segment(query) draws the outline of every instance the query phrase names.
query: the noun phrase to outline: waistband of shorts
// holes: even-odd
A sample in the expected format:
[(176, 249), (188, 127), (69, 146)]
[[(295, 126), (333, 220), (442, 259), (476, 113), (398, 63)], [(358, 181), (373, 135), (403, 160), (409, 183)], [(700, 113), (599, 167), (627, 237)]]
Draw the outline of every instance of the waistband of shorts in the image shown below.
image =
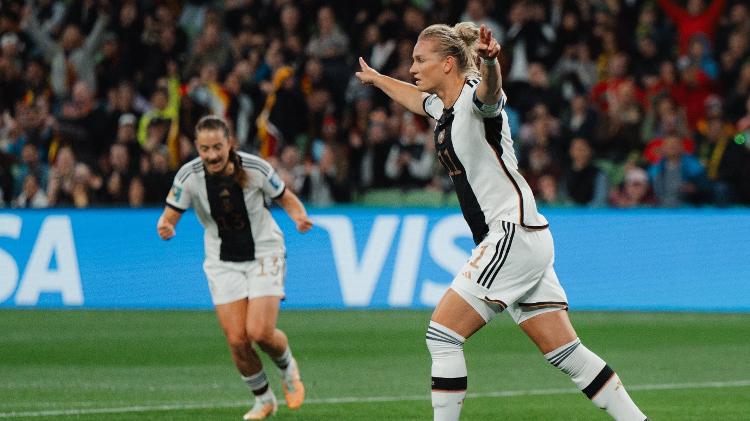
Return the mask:
[(523, 229), (525, 231), (539, 231), (543, 230), (548, 229), (548, 225), (535, 227), (531, 227), (522, 225), (515, 222), (508, 221), (502, 220), (496, 220), (488, 224), (489, 232), (504, 232), (502, 225), (504, 223), (508, 224), (512, 224), (519, 228)]
[(496, 220), (496, 221), (491, 222), (488, 224), (489, 232), (502, 232), (504, 231), (503, 226), (503, 224), (511, 224), (515, 225), (520, 226), (520, 225), (513, 223), (509, 221), (500, 220)]

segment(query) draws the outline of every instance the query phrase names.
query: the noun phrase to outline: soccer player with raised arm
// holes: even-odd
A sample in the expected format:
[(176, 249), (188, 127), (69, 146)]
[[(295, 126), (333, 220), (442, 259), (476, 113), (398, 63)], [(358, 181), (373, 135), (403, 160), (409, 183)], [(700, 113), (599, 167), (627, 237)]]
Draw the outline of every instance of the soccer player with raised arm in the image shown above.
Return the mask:
[(203, 265), (217, 316), (227, 340), (233, 360), (243, 379), (255, 396), (255, 403), (244, 416), (245, 420), (265, 419), (277, 412), (277, 401), (269, 385), (260, 359), (253, 347), (253, 343), (270, 356), (281, 372), (282, 385), (287, 405), (291, 410), (302, 406), (305, 393), (297, 365), (284, 332), (276, 328), (280, 302), (284, 295), (285, 261), (285, 248), (283, 234), (265, 206), (265, 195), (272, 197), (295, 222), (297, 230), (304, 233), (311, 229), (312, 223), (299, 199), (287, 189), (270, 164), (257, 156), (232, 150), (227, 123), (215, 116), (205, 116), (196, 125), (196, 146), (200, 157), (185, 164), (176, 174), (173, 186), (166, 200), (166, 206), (157, 224), (158, 235), (166, 241), (175, 235), (175, 227), (186, 209), (192, 205), (204, 229), (205, 260)]
[(362, 83), (373, 85), (414, 113), (437, 120), (434, 136), (437, 156), (453, 181), (463, 215), (471, 230), (476, 248), (434, 310), (427, 330), (426, 341), (432, 360), (432, 402), (435, 421), (458, 421), (467, 387), (467, 371), (463, 350), (464, 342), (504, 309), (536, 345), (550, 363), (569, 375), (578, 388), (597, 406), (617, 420), (644, 421), (646, 417), (630, 398), (616, 373), (599, 357), (582, 344), (568, 318), (566, 297), (553, 268), (554, 254), (552, 237), (546, 220), (537, 210), (532, 191), (519, 172), (504, 108), (507, 99), (502, 89), (500, 69), (497, 59), (501, 48), (487, 28), (463, 21), (453, 27), (440, 24), (427, 27), (420, 34), (413, 50), (413, 63), (410, 69), (416, 83), (411, 84), (380, 74), (360, 58), (361, 71), (355, 73)]

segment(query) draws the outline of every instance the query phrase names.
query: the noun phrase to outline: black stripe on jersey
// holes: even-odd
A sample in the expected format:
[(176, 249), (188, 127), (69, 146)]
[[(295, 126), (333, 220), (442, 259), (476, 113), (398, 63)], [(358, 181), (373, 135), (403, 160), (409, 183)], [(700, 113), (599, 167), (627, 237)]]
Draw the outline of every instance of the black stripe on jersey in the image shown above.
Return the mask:
[(615, 374), (613, 370), (606, 364), (604, 367), (595, 378), (587, 387), (582, 390), (585, 395), (590, 399), (593, 399), (596, 395), (606, 384)]
[(467, 388), (467, 377), (452, 378), (432, 377), (431, 389), (435, 390), (457, 392), (465, 391)]
[[(499, 249), (499, 253), (496, 259), (485, 269), (489, 269), (486, 276), (483, 280), (481, 285), (487, 288), (491, 285), (492, 281), (496, 275), (496, 269), (498, 264), (500, 264), (506, 254), (506, 251), (509, 245), (509, 241), (511, 237), (511, 229), (512, 224), (502, 221), (501, 223), (503, 228), (504, 234), (502, 241), (497, 243), (500, 245)], [(489, 285), (486, 285), (489, 279), (490, 280)]]
[(176, 206), (167, 202), (166, 205), (168, 207), (180, 213), (184, 213), (186, 210), (187, 209), (183, 209)]
[(184, 183), (189, 177), (192, 173), (197, 173), (201, 170), (203, 165), (201, 160), (197, 160), (196, 162), (190, 163), (187, 164), (180, 169), (175, 176), (175, 177), (180, 183)]
[(191, 174), (195, 173), (195, 171), (191, 169), (192, 170), (187, 171), (179, 178), (179, 182), (182, 183), (183, 183), (188, 179)]
[(466, 82), (467, 85), (472, 88), (477, 85), (479, 84), (480, 80), (478, 79), (467, 79)]
[(257, 164), (251, 163), (247, 164), (243, 162), (242, 167), (246, 169), (254, 169), (261, 173), (263, 176), (268, 177), (269, 173), (268, 169), (264, 167)]
[(216, 175), (206, 175), (206, 190), (212, 219), (216, 222), (220, 243), (220, 260), (225, 261), (238, 262), (251, 261), (255, 259), (255, 245), (245, 202), (243, 188), (231, 177)]
[(263, 177), (268, 178), (270, 174), (269, 170), (265, 167), (261, 166), (257, 164), (243, 164), (242, 167), (243, 168), (247, 170), (253, 170), (253, 169), (259, 172), (260, 172)]
[(489, 281), (486, 288), (491, 288), (492, 284), (499, 273), (505, 262), (509, 254), (512, 244), (513, 239), (515, 232), (515, 225), (508, 222), (510, 232), (507, 241), (507, 247), (504, 248), (502, 260), (499, 263), (498, 267), (494, 270), (493, 274), (489, 277)]
[(242, 166), (246, 168), (250, 167), (254, 167), (265, 176), (269, 176), (268, 175), (270, 171), (268, 167), (260, 160), (246, 157), (240, 155), (242, 164)]
[(488, 232), (489, 228), (485, 221), (485, 217), (466, 175), (466, 171), (455, 152), (452, 142), (452, 123), (454, 119), (454, 112), (452, 108), (444, 110), (435, 128), (434, 139), (438, 159), (445, 168), (454, 184), (462, 213), (471, 231), (475, 244), (479, 244)]
[[(496, 245), (496, 250), (489, 262), (485, 267), (476, 282), (478, 284), (483, 285), (484, 281), (483, 280), (490, 267), (494, 265), (494, 264), (501, 254), (500, 249), (501, 251), (501, 241), (498, 241)], [(505, 227), (505, 223), (503, 221), (502, 226), (504, 233), (504, 238), (508, 235)]]
[(242, 165), (242, 166), (246, 168), (255, 168), (265, 176), (268, 176), (269, 172), (270, 172), (269, 168), (265, 166), (258, 162), (244, 161), (243, 160)]
[(540, 226), (527, 225), (524, 221), (524, 205), (522, 192), (518, 184), (511, 174), (502, 158), (501, 134), (503, 122), (502, 113), (495, 117), (484, 119), (485, 133), (485, 139), (493, 150), (502, 168), (514, 187), (518, 196), (519, 204), (519, 225), (526, 228), (533, 229), (541, 229), (548, 228), (548, 224)]

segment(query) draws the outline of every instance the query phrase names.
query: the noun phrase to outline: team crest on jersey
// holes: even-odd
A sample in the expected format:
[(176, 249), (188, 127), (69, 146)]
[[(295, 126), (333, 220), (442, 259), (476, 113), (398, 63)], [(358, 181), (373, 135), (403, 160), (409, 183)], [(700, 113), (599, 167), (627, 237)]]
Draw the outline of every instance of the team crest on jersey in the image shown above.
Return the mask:
[(169, 193), (170, 198), (177, 202), (181, 201), (180, 200), (183, 189), (180, 187), (173, 185), (173, 186)]

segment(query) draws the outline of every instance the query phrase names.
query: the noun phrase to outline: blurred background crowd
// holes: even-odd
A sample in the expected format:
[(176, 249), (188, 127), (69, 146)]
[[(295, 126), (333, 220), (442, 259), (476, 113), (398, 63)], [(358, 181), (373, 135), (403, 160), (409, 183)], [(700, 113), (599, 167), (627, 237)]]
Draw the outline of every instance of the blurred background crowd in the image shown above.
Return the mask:
[(431, 121), (408, 112), (375, 89), (359, 84), (353, 76), (360, 56), (379, 72), (410, 82), (411, 51), (420, 31), (429, 24), (469, 21), (487, 25), (503, 46), (502, 61), (508, 114), (521, 168), (541, 204), (549, 206), (673, 207), (750, 205), (750, 7), (745, 0), (515, 0), (511, 1), (395, 0), (321, 1), (311, 0), (239, 0), (211, 1), (3, 0), (0, 7), (0, 207), (161, 206), (178, 166), (197, 156), (193, 143), (195, 122), (208, 112), (224, 116), (231, 124), (239, 148), (268, 158), (286, 182), (308, 204), (323, 206), (339, 203), (387, 203), (417, 196), (417, 203), (447, 204), (452, 200), (452, 184), (434, 158)]

